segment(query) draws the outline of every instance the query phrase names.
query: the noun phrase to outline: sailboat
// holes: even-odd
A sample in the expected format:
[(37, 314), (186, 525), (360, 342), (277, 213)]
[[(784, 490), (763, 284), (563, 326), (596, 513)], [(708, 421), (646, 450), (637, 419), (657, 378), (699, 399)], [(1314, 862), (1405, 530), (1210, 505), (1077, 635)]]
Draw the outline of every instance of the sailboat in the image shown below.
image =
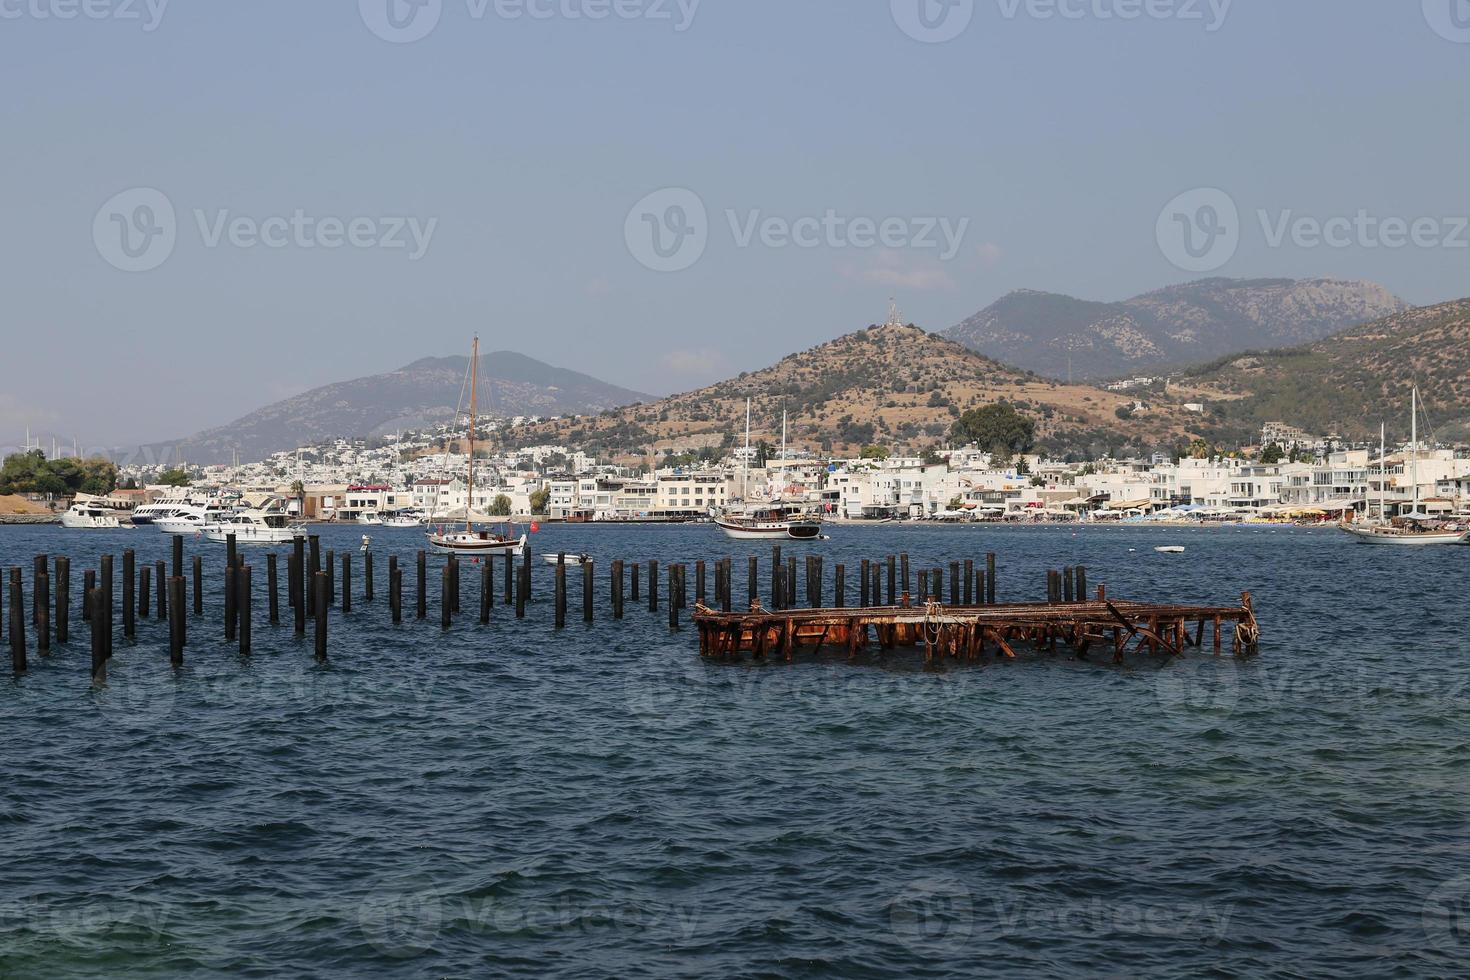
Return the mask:
[[(730, 509), (715, 518), (715, 522), (728, 537), (739, 540), (772, 539), (814, 540), (821, 537), (822, 524), (819, 518), (810, 517), (801, 512), (802, 508), (792, 508), (777, 500), (766, 506), (750, 507), (738, 513)], [(747, 398), (746, 417), (746, 433), (742, 493), (748, 482), (748, 466), (750, 454), (750, 419), (751, 403)], [(782, 459), (785, 455), (786, 417), (783, 409)]]
[(490, 519), (473, 512), (474, 472), (474, 454), (477, 414), (477, 400), (478, 336), (472, 344), (470, 392), (471, 396), (468, 431), (468, 474), (464, 530), (450, 530), (446, 527), (428, 532), (427, 537), (430, 548), (438, 553), (469, 557), (502, 555), (508, 552), (520, 556), (528, 539), (524, 533), (518, 539), (485, 530), (476, 530), (475, 523), (489, 523)]
[(1418, 473), (1418, 389), (1415, 385), (1411, 397), (1410, 478), (1413, 488), (1413, 501), (1410, 513), (1401, 517), (1403, 523), (1395, 524), (1386, 519), (1386, 434), (1382, 426), (1380, 436), (1380, 495), (1379, 520), (1373, 523), (1353, 524), (1345, 522), (1340, 525), (1341, 529), (1366, 544), (1406, 546), (1423, 546), (1447, 544), (1463, 544), (1470, 540), (1470, 531), (1428, 530), (1420, 523), (1429, 520), (1428, 515), (1420, 512)]

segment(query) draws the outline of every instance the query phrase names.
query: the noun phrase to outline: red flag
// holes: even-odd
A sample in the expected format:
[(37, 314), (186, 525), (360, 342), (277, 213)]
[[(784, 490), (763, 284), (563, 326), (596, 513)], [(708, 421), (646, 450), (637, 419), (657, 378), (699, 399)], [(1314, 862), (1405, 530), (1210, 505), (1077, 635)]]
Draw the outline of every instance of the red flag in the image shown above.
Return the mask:
[(531, 522), (530, 529), (532, 533), (539, 533), (540, 527), (539, 522)]

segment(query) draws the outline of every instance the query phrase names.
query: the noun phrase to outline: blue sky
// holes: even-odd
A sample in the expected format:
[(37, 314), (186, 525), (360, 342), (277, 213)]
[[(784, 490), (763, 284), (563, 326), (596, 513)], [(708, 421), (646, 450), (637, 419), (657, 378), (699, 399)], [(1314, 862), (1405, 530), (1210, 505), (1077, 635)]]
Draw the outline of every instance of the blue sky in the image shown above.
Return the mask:
[[(92, 446), (180, 436), (320, 384), (467, 349), (473, 331), (488, 349), (510, 348), (611, 381), (656, 393), (686, 389), (772, 361), (884, 317), (891, 292), (912, 321), (943, 330), (1016, 287), (1112, 300), (1196, 277), (1159, 236), (1161, 211), (1177, 194), (1222, 189), (1239, 211), (1229, 253), (1216, 253), (1207, 272), (1218, 276), (1336, 276), (1375, 279), (1413, 303), (1470, 295), (1470, 249), (1455, 246), (1457, 216), (1470, 214), (1470, 0), (950, 0), (970, 19), (956, 36), (932, 44), (921, 35), (916, 0), (257, 0), (233, 5), (158, 0), (0, 0), (0, 266), (5, 271), (0, 443), (18, 442), (24, 425)], [(1337, 248), (1294, 233), (1274, 244), (1268, 228), (1362, 216), (1434, 221), (1402, 248), (1357, 229)], [(648, 268), (651, 252), (636, 239), (699, 217), (668, 206), (693, 199), (704, 209), (695, 260), (675, 255), (676, 272)], [(923, 0), (940, 36), (962, 23), (936, 0)], [(417, 40), (385, 40), (389, 1)], [(143, 258), (117, 251), (124, 230)], [(887, 245), (863, 233), (888, 223)]]

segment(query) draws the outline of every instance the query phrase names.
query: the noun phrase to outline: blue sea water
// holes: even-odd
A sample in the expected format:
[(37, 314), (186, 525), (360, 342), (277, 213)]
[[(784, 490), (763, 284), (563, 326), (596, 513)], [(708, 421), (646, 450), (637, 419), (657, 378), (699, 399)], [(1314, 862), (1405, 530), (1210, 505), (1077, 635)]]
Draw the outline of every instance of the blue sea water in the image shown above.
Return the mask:
[[(1468, 548), (1369, 549), (1331, 530), (838, 527), (815, 550), (848, 568), (853, 603), (858, 560), (906, 551), (920, 568), (997, 552), (1002, 600), (1041, 599), (1045, 569), (1083, 563), (1112, 596), (1225, 604), (1252, 590), (1264, 635), (1259, 656), (1080, 662), (1063, 654), (925, 668), (920, 655), (800, 657), (796, 663), (703, 663), (692, 627), (672, 634), (665, 614), (632, 607), (619, 624), (607, 609), (608, 561), (736, 558), (736, 599), (745, 594), (744, 556), (760, 554), (764, 590), (769, 552), (698, 527), (550, 527), (532, 539), (539, 552), (587, 551), (597, 558), (597, 622), (580, 622), (579, 576), (572, 574), (570, 627), (553, 630), (550, 567), (535, 561), (537, 600), (521, 623), (497, 599), (491, 627), (477, 626), (476, 576), (464, 574), (465, 611), (448, 634), (412, 618), (414, 532), (373, 529), (378, 601), (363, 603), (358, 528), (321, 528), (323, 547), (353, 552), (355, 608), (345, 620), (333, 610), (330, 664), (320, 667), (290, 629), (266, 626), (262, 552), (242, 549), (256, 567), (254, 655), (245, 660), (223, 639), (218, 595), (224, 547), (189, 541), (206, 560), (207, 616), (192, 620), (184, 670), (170, 671), (163, 623), (143, 623), (135, 647), (118, 640), (105, 689), (90, 687), (85, 633), (74, 610), (72, 642), (0, 690), (0, 977), (239, 976), (521, 977), (1464, 976), (1470, 973), (1470, 647), (1465, 630)], [(136, 548), (140, 561), (167, 558), (167, 538), (150, 529), (110, 532), (0, 527), (0, 568), (29, 565), (35, 553), (71, 556), (73, 599), (97, 554)], [(386, 602), (388, 554), (405, 561), (407, 622), (394, 628)], [(1185, 544), (1185, 555), (1156, 555), (1158, 544)]]

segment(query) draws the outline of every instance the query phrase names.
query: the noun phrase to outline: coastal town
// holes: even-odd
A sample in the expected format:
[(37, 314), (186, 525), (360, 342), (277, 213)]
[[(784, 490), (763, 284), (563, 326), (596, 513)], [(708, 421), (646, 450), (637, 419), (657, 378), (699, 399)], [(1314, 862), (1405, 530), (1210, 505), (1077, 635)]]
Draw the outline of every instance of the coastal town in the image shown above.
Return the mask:
[[(461, 427), (443, 426), (432, 432), (404, 434), (386, 444), (344, 440), (272, 455), (259, 462), (203, 466), (121, 465), (111, 492), (79, 495), (126, 520), (129, 513), (188, 486), (197, 492), (227, 492), (258, 504), (274, 498), (294, 520), (372, 524), (389, 515), (411, 514), (426, 521), (468, 511), (516, 522), (677, 523), (708, 520), (737, 502), (782, 502), (835, 523), (889, 521), (992, 522), (1335, 522), (1359, 517), (1393, 518), (1412, 511), (1448, 521), (1470, 518), (1470, 451), (1422, 445), (1390, 448), (1339, 445), (1275, 422), (1261, 432), (1261, 446), (1219, 455), (1200, 445), (1189, 455), (1068, 462), (1033, 454), (1014, 455), (967, 446), (921, 456), (867, 454), (865, 458), (830, 459), (803, 449), (735, 448), (726, 453), (667, 450), (636, 464), (603, 461), (571, 445), (476, 451), (472, 493)], [(64, 494), (12, 494), (9, 519), (50, 520), (72, 502)]]

